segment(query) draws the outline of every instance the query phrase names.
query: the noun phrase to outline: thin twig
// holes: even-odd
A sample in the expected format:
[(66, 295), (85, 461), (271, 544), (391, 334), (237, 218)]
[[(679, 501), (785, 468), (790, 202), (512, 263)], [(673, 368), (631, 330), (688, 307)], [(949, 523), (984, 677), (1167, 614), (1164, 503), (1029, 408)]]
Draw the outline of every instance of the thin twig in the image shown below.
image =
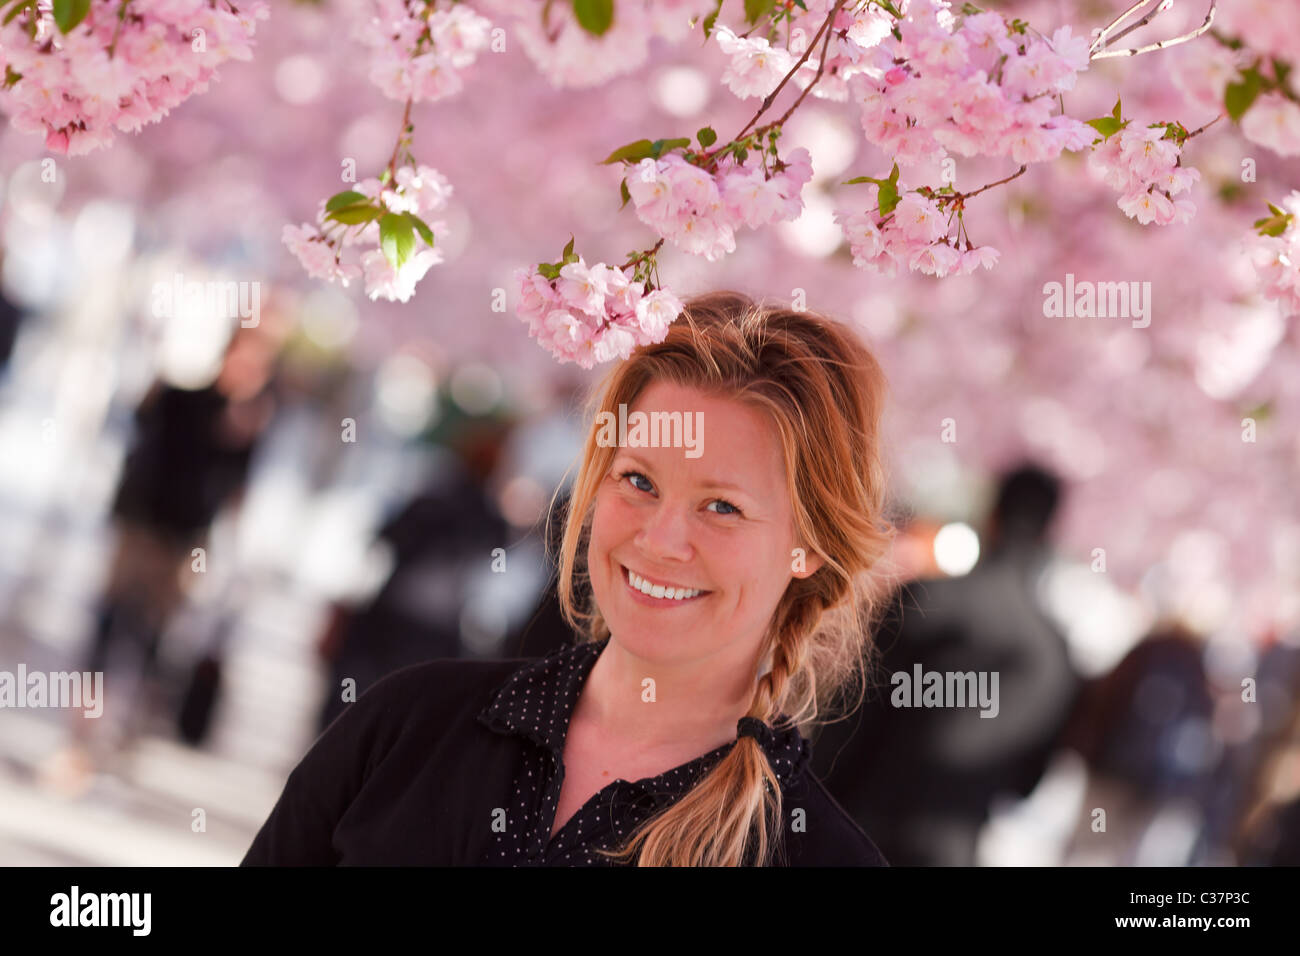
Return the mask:
[(772, 104), (788, 81), (796, 74), (808, 57), (825, 31), (831, 28), (832, 23), (847, 0), (838, 0), (801, 57), (773, 91), (766, 96), (759, 109), (749, 122), (732, 141), (742, 139)]
[(1110, 46), (1125, 36), (1137, 30), (1150, 23), (1155, 17), (1173, 6), (1173, 0), (1161, 0), (1158, 6), (1135, 23), (1108, 37), (1106, 45)]
[(1130, 57), (1156, 51), (1186, 42), (1199, 36), (1209, 30), (1213, 22), (1217, 6), (1217, 0), (1211, 0), (1209, 9), (1205, 19), (1199, 27), (1182, 35), (1166, 40), (1159, 41), (1142, 47), (1117, 50), (1110, 50), (1092, 54), (1091, 59), (1096, 59), (1125, 56)]
[(1110, 35), (1111, 31), (1116, 29), (1139, 10), (1152, 0), (1138, 0), (1138, 1), (1105, 26), (1091, 45), (1090, 52), (1099, 48)]
[(1214, 119), (1188, 134), (1187, 138), (1189, 139), (1203, 132), (1223, 118), (1224, 114), (1220, 114)]
[(632, 267), (638, 263), (655, 254), (663, 244), (665, 240), (661, 237), (655, 245), (650, 249), (637, 254), (619, 267), (620, 270)]
[(1024, 174), (1027, 169), (1027, 165), (1022, 165), (1016, 172), (1000, 180), (985, 185), (969, 193), (956, 193), (952, 198), (957, 201), (959, 206), (963, 204), (967, 200), (976, 196), (983, 192), (1000, 185), (1007, 183)]
[(413, 96), (407, 100), (401, 126), (401, 130), (388, 166), (389, 180), (389, 187), (392, 188), (392, 184), (395, 180), (396, 166), (397, 160), (401, 147), (407, 136), (407, 131), (410, 124), (410, 115), (413, 102)]
[[(822, 51), (817, 71), (814, 77), (804, 89), (794, 103), (776, 123), (771, 125), (781, 126), (788, 119), (820, 79), (823, 73), (830, 40), (834, 29), (827, 30), (824, 38)], [(832, 10), (831, 19), (833, 20), (837, 12)]]

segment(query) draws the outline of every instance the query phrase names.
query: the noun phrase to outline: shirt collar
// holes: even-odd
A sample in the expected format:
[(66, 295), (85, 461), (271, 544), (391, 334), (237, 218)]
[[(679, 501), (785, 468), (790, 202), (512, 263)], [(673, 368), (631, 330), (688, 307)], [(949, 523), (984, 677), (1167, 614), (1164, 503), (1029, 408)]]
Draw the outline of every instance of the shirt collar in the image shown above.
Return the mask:
[[(556, 650), (547, 656), (527, 663), (516, 670), (495, 692), (491, 701), (477, 717), (494, 732), (522, 736), (547, 749), (560, 762), (568, 726), (582, 688), (595, 662), (609, 641), (605, 639), (599, 642), (585, 641)], [(734, 746), (733, 740), (683, 765), (676, 774), (665, 773), (636, 783), (660, 805), (666, 804), (687, 791), (701, 775)], [(776, 728), (771, 745), (761, 744), (781, 784), (787, 786), (804, 770), (810, 760), (810, 744), (795, 727)]]

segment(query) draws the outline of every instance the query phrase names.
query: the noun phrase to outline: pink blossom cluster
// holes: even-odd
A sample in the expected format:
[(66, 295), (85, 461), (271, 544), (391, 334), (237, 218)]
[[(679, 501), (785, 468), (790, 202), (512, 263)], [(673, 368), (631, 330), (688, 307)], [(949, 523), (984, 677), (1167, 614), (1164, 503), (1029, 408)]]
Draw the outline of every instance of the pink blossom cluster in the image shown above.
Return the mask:
[(968, 274), (980, 267), (991, 269), (1001, 254), (991, 246), (974, 247), (967, 242), (964, 251), (955, 239), (949, 239), (949, 216), (936, 201), (914, 191), (905, 192), (892, 212), (882, 216), (877, 209), (879, 186), (867, 183), (867, 211), (835, 210), (834, 219), (841, 227), (850, 245), (854, 265), (892, 277), (900, 266), (940, 278), (952, 275)]
[(1300, 315), (1300, 191), (1293, 191), (1282, 202), (1282, 209), (1291, 217), (1285, 230), (1278, 236), (1251, 234), (1248, 246), (1253, 265), (1263, 282), (1263, 293), (1267, 298), (1277, 301), (1286, 315)]
[[(346, 288), (353, 279), (364, 276), (365, 291), (371, 300), (408, 301), (414, 293), (415, 287), (430, 267), (444, 260), (440, 248), (422, 245), (397, 269), (380, 249), (380, 227), (377, 219), (357, 225), (348, 225), (328, 219), (324, 199), (320, 205), (316, 224), (284, 225), (282, 240), (311, 277), (340, 282)], [(397, 169), (392, 189), (376, 178), (365, 179), (354, 186), (356, 192), (378, 202), (390, 213), (411, 213), (424, 219), (445, 209), (453, 188), (442, 174), (428, 166), (408, 167)], [(442, 220), (429, 220), (428, 225), (437, 242), (446, 238), (446, 223)], [(356, 262), (344, 250), (357, 247)]]
[(479, 52), (488, 46), (493, 24), (460, 2), (443, 9), (426, 0), (369, 0), (363, 7), (363, 18), (354, 29), (353, 36), (371, 50), (369, 78), (386, 96), (399, 101), (433, 101), (457, 94), (464, 88), (461, 71), (473, 64)]
[(561, 363), (573, 361), (586, 370), (616, 358), (627, 359), (638, 346), (661, 342), (684, 306), (677, 296), (661, 288), (645, 293), (643, 281), (633, 281), (634, 272), (598, 263), (588, 267), (581, 257), (562, 266), (556, 279), (551, 281), (537, 271), (537, 266), (516, 269), (513, 274), (521, 297), (516, 314), (529, 324), (529, 333)]
[(737, 97), (744, 98), (768, 96), (793, 67), (798, 57), (785, 48), (771, 45), (765, 37), (739, 37), (728, 27), (719, 24), (712, 34), (722, 52), (729, 57), (729, 63), (722, 75), (722, 81)]
[[(124, 6), (120, 0), (91, 0), (85, 18), (66, 35), (58, 30), (50, 3), (35, 4), (0, 28), (0, 73), (21, 77), (7, 89), (0, 84), (0, 105), (18, 131), (43, 134), (48, 151), (77, 156), (111, 145), (116, 131), (133, 132), (162, 118), (193, 94), (206, 92), (217, 67), (228, 60), (251, 60), (256, 22), (270, 16), (266, 0), (242, 0), (237, 7), (198, 0), (136, 0)], [(31, 16), (37, 17), (35, 39), (27, 33)], [(18, 7), (6, 7), (6, 16)]]
[(764, 170), (761, 150), (749, 150), (744, 163), (738, 163), (730, 152), (720, 159), (714, 173), (688, 162), (680, 153), (671, 152), (657, 160), (647, 157), (628, 170), (627, 187), (639, 219), (680, 248), (714, 262), (735, 249), (734, 233), (743, 226), (758, 228), (771, 223), (796, 219), (802, 212), (801, 188), (812, 178), (811, 155), (802, 147), (794, 149), (782, 162), (780, 172)]
[(1116, 204), (1130, 217), (1143, 224), (1155, 223), (1161, 225), (1188, 222), (1195, 213), (1197, 207), (1188, 199), (1174, 199), (1200, 179), (1199, 171), (1180, 164), (1181, 147), (1173, 140), (1164, 138), (1167, 130), (1162, 126), (1143, 127), (1130, 124), (1095, 147), (1089, 158), (1090, 169), (1108, 185), (1122, 194)]
[[(837, 11), (821, 75), (812, 91), (814, 97), (842, 102), (849, 97), (849, 77), (864, 72), (879, 77), (893, 66), (892, 54), (880, 44), (892, 33), (894, 18), (873, 4), (847, 4)], [(794, 22), (790, 51), (796, 60), (803, 54), (833, 5), (835, 0), (807, 0), (808, 13)], [(792, 79), (802, 89), (806, 89), (817, 75), (822, 46), (820, 42)]]
[(1030, 33), (1017, 33), (999, 13), (980, 13), (955, 21), (942, 0), (912, 0), (899, 27), (902, 40), (886, 35), (873, 54), (885, 64), (852, 75), (848, 81), (866, 138), (894, 157), (903, 166), (941, 157), (946, 149), (965, 156), (1008, 156), (1021, 164), (1055, 159), (1064, 150), (1079, 150), (1090, 146), (1096, 136), (1084, 122), (1062, 114), (1054, 115), (1058, 95), (1074, 88), (1077, 74), (1088, 67), (1088, 40), (1074, 37), (1069, 26), (1060, 27), (1047, 42)]
[[(638, 69), (648, 60), (650, 40), (657, 37), (674, 42), (684, 39), (691, 31), (691, 20), (713, 11), (717, 0), (618, 0), (609, 29), (599, 37), (586, 32), (577, 21), (570, 3), (521, 3), (517, 0), (479, 0), (478, 6), (515, 19), (510, 30), (510, 40), (517, 40), (541, 73), (556, 87), (589, 87)], [(545, 25), (542, 20), (543, 8), (547, 17)]]

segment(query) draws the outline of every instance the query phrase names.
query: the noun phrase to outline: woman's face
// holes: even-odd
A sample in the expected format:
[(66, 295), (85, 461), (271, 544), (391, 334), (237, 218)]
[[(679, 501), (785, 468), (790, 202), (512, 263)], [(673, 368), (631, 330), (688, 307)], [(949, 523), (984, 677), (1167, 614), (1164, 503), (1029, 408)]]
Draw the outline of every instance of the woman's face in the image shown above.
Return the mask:
[[(677, 412), (702, 426), (702, 436), (695, 436), (699, 457), (688, 457), (684, 447), (619, 447), (597, 492), (587, 557), (594, 597), (619, 647), (644, 660), (673, 665), (704, 663), (730, 668), (753, 662), (775, 610), (792, 577), (807, 577), (822, 564), (812, 553), (803, 558), (804, 567), (795, 573), (793, 549), (807, 546), (796, 539), (782, 448), (775, 424), (759, 409), (670, 383), (656, 382), (646, 388), (628, 410), (629, 436), (637, 412)], [(629, 582), (628, 570), (651, 584), (702, 591), (684, 599), (644, 594)]]

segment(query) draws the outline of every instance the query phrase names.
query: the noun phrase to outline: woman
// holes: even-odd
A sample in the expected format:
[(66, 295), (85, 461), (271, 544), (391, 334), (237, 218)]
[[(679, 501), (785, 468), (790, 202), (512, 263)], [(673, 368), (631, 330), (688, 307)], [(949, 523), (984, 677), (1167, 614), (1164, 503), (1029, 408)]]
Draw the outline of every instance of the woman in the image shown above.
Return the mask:
[[(878, 428), (886, 381), (876, 361), (848, 329), (814, 314), (756, 305), (738, 292), (715, 292), (691, 299), (662, 342), (640, 348), (611, 372), (601, 391), (575, 482), (560, 548), (558, 594), (564, 615), (583, 640), (538, 661), (436, 661), (405, 669), (376, 684), (330, 726), (297, 768), (244, 860), (244, 864), (396, 863), (514, 865), (887, 865), (874, 845), (808, 770), (809, 744), (799, 732), (859, 673), (881, 593), (868, 574), (888, 546)], [(701, 428), (647, 434), (635, 427), (640, 412), (648, 422), (688, 421)], [(626, 420), (626, 435), (608, 424)]]

